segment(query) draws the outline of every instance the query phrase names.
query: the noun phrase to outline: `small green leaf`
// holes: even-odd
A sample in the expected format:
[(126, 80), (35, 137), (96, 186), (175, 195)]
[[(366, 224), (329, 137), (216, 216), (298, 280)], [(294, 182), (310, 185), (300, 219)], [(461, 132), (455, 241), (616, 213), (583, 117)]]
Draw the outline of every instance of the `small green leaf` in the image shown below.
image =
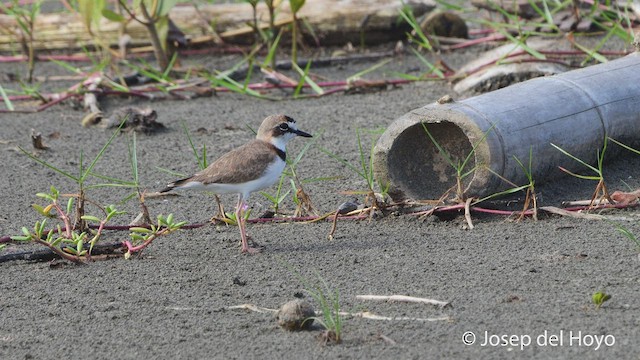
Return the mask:
[(63, 248), (63, 251), (74, 255), (77, 255), (76, 249), (75, 249), (71, 247), (67, 247)]
[(129, 229), (129, 230), (135, 233), (151, 233), (152, 231), (152, 230), (147, 228), (141, 227), (133, 227)]
[(46, 219), (43, 219), (41, 223), (36, 222), (38, 223), (35, 224), (39, 224), (38, 228), (36, 230), (37, 235), (40, 236), (41, 236), (44, 230), (45, 225), (46, 223)]
[(67, 209), (66, 207), (67, 214), (70, 214), (72, 211), (73, 206), (74, 202), (74, 198), (72, 196), (67, 203)]
[(107, 8), (103, 8), (101, 13), (103, 17), (104, 17), (111, 21), (116, 22), (124, 22), (125, 18), (121, 15)]
[(145, 241), (146, 239), (145, 237), (137, 233), (130, 233), (130, 236), (131, 238), (134, 242), (139, 241)]
[(602, 304), (612, 298), (611, 297), (611, 296), (603, 292), (597, 292), (592, 295), (592, 300), (594, 304), (595, 304), (597, 308), (600, 308)]
[(182, 221), (180, 222), (179, 222), (175, 224), (174, 223), (172, 229), (178, 229), (182, 227), (187, 224), (187, 221)]
[(10, 238), (15, 241), (26, 241), (31, 240), (31, 236), (11, 236)]
[(36, 193), (36, 196), (41, 198), (52, 199), (50, 195), (45, 193)]
[(50, 194), (55, 198), (53, 199), (57, 199), (59, 196), (59, 191), (52, 185), (50, 188)]
[(305, 0), (290, 0), (290, 6), (291, 10), (293, 13), (297, 13), (305, 3)]
[(98, 218), (94, 216), (88, 215), (85, 215), (81, 216), (81, 219), (86, 220), (97, 222), (98, 222), (102, 221)]
[(21, 230), (22, 232), (25, 236), (30, 237), (31, 235), (31, 234), (27, 227), (22, 227)]
[(51, 246), (56, 247), (57, 247), (64, 238), (63, 237), (59, 237), (52, 241), (49, 241), (51, 245)]

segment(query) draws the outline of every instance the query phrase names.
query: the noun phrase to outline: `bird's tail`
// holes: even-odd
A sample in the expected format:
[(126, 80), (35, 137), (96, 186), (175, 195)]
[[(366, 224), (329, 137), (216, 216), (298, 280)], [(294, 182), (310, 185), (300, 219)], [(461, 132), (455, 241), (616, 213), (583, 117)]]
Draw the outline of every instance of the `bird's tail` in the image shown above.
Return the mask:
[(173, 190), (176, 188), (178, 188), (185, 183), (185, 181), (189, 179), (190, 178), (184, 178), (186, 179), (181, 179), (170, 183), (163, 189), (158, 192), (163, 193), (165, 193)]

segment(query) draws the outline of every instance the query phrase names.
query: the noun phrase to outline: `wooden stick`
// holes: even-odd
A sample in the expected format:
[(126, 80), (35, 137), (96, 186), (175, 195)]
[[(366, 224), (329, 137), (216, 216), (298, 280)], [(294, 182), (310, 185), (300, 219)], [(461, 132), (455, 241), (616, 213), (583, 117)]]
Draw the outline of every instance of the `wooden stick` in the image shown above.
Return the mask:
[(617, 216), (608, 216), (597, 214), (587, 213), (574, 211), (570, 211), (556, 207), (552, 206), (546, 206), (539, 209), (555, 214), (563, 216), (582, 219), (593, 220), (598, 220), (621, 221), (633, 221), (638, 220), (629, 217)]
[(402, 295), (392, 295), (388, 296), (380, 295), (356, 295), (356, 299), (364, 300), (383, 301), (400, 302), (421, 303), (438, 306), (442, 308), (453, 307), (450, 302), (445, 302), (426, 298), (422, 298)]
[[(390, 317), (377, 315), (367, 311), (354, 313), (346, 312), (339, 312), (340, 316), (383, 321), (421, 321), (425, 322), (440, 321), (451, 321), (452, 317), (446, 316), (431, 318), (398, 317)], [(267, 308), (257, 306), (253, 304), (243, 304), (226, 307), (227, 310), (246, 310), (261, 313), (275, 313), (279, 310)], [(316, 315), (321, 315), (323, 312), (317, 312)]]

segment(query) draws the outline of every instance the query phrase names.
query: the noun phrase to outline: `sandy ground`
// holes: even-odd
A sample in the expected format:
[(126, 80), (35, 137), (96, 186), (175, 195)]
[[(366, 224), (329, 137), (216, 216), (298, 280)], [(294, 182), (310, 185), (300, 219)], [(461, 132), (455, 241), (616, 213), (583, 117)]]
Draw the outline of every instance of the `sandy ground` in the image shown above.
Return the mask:
[[(181, 231), (159, 239), (138, 258), (100, 261), (88, 265), (51, 267), (49, 263), (19, 262), (0, 263), (0, 359), (90, 358), (94, 359), (201, 358), (415, 358), (635, 358), (640, 352), (640, 263), (636, 246), (616, 232), (612, 223), (547, 216), (517, 223), (500, 216), (473, 216), (476, 228), (468, 231), (461, 216), (448, 221), (393, 215), (371, 221), (340, 221), (334, 241), (327, 241), (330, 223), (251, 224), (247, 230), (265, 249), (259, 256), (240, 255), (237, 227), (213, 226)], [(424, 82), (368, 94), (334, 95), (317, 99), (271, 102), (228, 93), (189, 101), (148, 101), (109, 98), (101, 102), (106, 112), (125, 105), (152, 106), (169, 130), (150, 136), (137, 136), (141, 185), (153, 192), (175, 178), (158, 168), (189, 174), (197, 168), (181, 124), (185, 123), (198, 147), (206, 143), (210, 160), (253, 137), (245, 125), (256, 128), (266, 115), (283, 112), (297, 119), (301, 129), (318, 135), (297, 168), (301, 178), (329, 177), (333, 180), (308, 183), (307, 189), (320, 212), (329, 212), (350, 197), (340, 192), (365, 189), (365, 184), (357, 175), (319, 150), (325, 148), (356, 164), (360, 160), (355, 139), (356, 129), (380, 129), (406, 112), (452, 92), (448, 83)], [(73, 183), (14, 150), (16, 146), (30, 147), (31, 128), (43, 134), (50, 149), (39, 153), (39, 157), (70, 171), (77, 169), (81, 150), (91, 160), (112, 133), (80, 127), (81, 112), (61, 104), (39, 114), (2, 115), (0, 187), (5, 190), (0, 200), (0, 236), (12, 235), (39, 220), (30, 204), (41, 201), (34, 195), (54, 185), (64, 193), (77, 191)], [(288, 333), (277, 326), (272, 314), (227, 309), (233, 305), (248, 304), (274, 309), (301, 295), (313, 302), (292, 270), (313, 282), (319, 276), (340, 294), (340, 308), (352, 312), (368, 311), (383, 316), (414, 319), (388, 321), (345, 318), (342, 344), (323, 346), (318, 339), (321, 330)], [(206, 222), (216, 209), (210, 195), (199, 193), (147, 201), (152, 215), (173, 213), (177, 219), (195, 223)], [(595, 184), (585, 180), (565, 179), (539, 187), (541, 205), (559, 205), (562, 200), (589, 199)], [(610, 189), (639, 188), (638, 159), (625, 153), (606, 166)], [(96, 172), (130, 180), (126, 136), (119, 136), (96, 166)], [(138, 212), (135, 202), (118, 203), (130, 192), (124, 189), (91, 189), (88, 196), (100, 204), (114, 203), (129, 213), (113, 221), (125, 225)], [(422, 304), (372, 302), (355, 299), (362, 294), (388, 295), (399, 294), (448, 301), (453, 307), (444, 309)], [(338, 81), (373, 64), (357, 62), (317, 71), (322, 75)], [(396, 58), (390, 68), (405, 72), (421, 65), (413, 58)], [(590, 300), (595, 291), (607, 291), (613, 298), (597, 311)], [(256, 214), (269, 207), (269, 201), (255, 193), (250, 200)], [(460, 52), (446, 60), (457, 68), (476, 54)], [(290, 143), (289, 154), (297, 154), (309, 139), (295, 139)], [(107, 232), (104, 242), (127, 238), (125, 232)], [(61, 72), (52, 64), (39, 64), (38, 73)], [(638, 216), (637, 209), (611, 212), (626, 217)], [(3, 252), (19, 251), (33, 247), (11, 244)], [(631, 230), (640, 233), (640, 225), (635, 221), (624, 224)], [(229, 209), (235, 203), (234, 196), (222, 198)], [(282, 205), (287, 212), (294, 208), (290, 198)], [(18, 67), (5, 66), (4, 72), (18, 71)]]

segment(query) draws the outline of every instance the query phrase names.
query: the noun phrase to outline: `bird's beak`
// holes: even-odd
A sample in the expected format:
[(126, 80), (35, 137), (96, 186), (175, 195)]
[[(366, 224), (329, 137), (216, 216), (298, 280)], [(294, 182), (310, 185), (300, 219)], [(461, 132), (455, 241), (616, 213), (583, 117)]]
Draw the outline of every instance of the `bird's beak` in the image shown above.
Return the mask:
[(312, 135), (303, 131), (299, 130), (295, 129), (297, 130), (292, 130), (290, 131), (299, 136), (308, 137), (312, 137)]

